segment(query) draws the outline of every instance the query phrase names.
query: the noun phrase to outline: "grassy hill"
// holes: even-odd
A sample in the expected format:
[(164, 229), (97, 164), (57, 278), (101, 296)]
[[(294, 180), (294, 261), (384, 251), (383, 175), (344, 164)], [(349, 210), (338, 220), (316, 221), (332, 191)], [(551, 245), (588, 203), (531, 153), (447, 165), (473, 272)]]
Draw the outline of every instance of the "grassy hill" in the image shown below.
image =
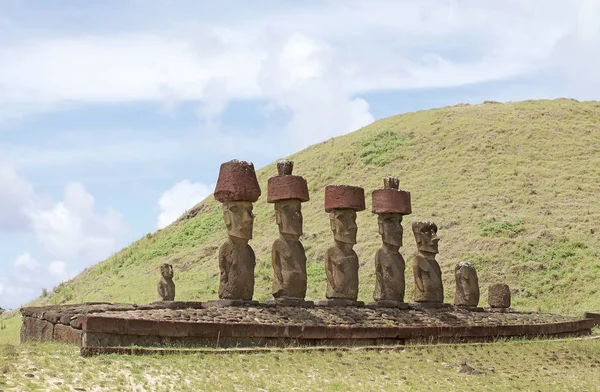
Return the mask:
[[(512, 287), (514, 307), (579, 315), (585, 309), (600, 308), (600, 112), (600, 103), (558, 99), (509, 103), (486, 102), (473, 106), (464, 104), (385, 118), (357, 131), (310, 147), (289, 157), (295, 161), (295, 173), (307, 179), (312, 199), (303, 205), (305, 224), (303, 240), (308, 260), (308, 299), (323, 299), (326, 286), (323, 255), (332, 240), (327, 214), (323, 210), (324, 187), (328, 184), (360, 185), (366, 189), (368, 210), (358, 213), (358, 243), (355, 248), (360, 260), (360, 300), (370, 301), (374, 286), (374, 253), (380, 245), (376, 216), (370, 212), (370, 191), (383, 186), (383, 177), (392, 175), (400, 177), (400, 187), (412, 193), (413, 214), (405, 217), (405, 244), (401, 251), (407, 262), (407, 301), (412, 298), (413, 285), (409, 258), (416, 248), (410, 225), (413, 221), (426, 219), (437, 222), (441, 239), (438, 260), (443, 268), (446, 300), (452, 302), (454, 292), (453, 265), (462, 260), (473, 262), (478, 270), (482, 292), (482, 304), (486, 304), (488, 283), (507, 282)], [(36, 300), (35, 304), (89, 301), (106, 301), (143, 303), (155, 300), (160, 263), (168, 262), (174, 265), (178, 300), (201, 300), (217, 297), (218, 279), (217, 250), (227, 236), (219, 205), (211, 195), (171, 225), (138, 241), (59, 286), (47, 295)], [(250, 243), (257, 256), (255, 299), (269, 299), (272, 276), (270, 247), (277, 234), (273, 206), (266, 203), (267, 179), (277, 173), (273, 163), (257, 171), (263, 194), (255, 206), (254, 238)]]

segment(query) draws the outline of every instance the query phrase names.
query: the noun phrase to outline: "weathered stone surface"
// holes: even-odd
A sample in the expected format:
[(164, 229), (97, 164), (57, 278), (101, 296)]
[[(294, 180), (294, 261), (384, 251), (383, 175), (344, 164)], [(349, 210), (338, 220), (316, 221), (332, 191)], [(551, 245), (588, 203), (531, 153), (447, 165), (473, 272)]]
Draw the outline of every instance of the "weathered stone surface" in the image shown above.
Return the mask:
[(224, 307), (231, 306), (254, 306), (259, 304), (259, 302), (250, 300), (230, 299), (222, 299), (220, 300), (210, 300), (203, 303), (203, 307), (211, 307), (218, 306), (216, 307), (222, 306), (220, 307), (226, 306)]
[(409, 308), (415, 310), (432, 309), (451, 308), (452, 306), (451, 304), (438, 302), (432, 302), (422, 301), (424, 302), (419, 302), (415, 304), (409, 304)]
[(198, 301), (157, 301), (150, 303), (150, 305), (157, 308), (176, 309), (198, 309), (202, 308), (203, 303)]
[(509, 308), (511, 304), (511, 295), (509, 286), (506, 284), (497, 283), (489, 286), (488, 293), (488, 302), (491, 308)]
[(219, 175), (214, 194), (215, 199), (221, 202), (241, 201), (252, 202), (257, 201), (261, 194), (260, 186), (259, 186), (253, 164), (248, 162), (236, 160), (232, 160), (221, 165)]
[(409, 309), (409, 304), (402, 302), (395, 301), (391, 300), (379, 300), (381, 301), (377, 301), (369, 303), (365, 306), (372, 308), (392, 308), (405, 309)]
[(31, 341), (51, 341), (53, 337), (54, 324), (53, 324), (48, 321), (37, 318), (25, 316), (22, 319), (22, 323), (20, 333), (20, 339), (21, 343)]
[[(399, 252), (403, 239), (403, 230), (402, 223), (403, 215), (410, 213), (410, 198), (404, 200), (398, 189), (399, 179), (395, 177), (389, 177), (384, 180), (384, 189), (380, 189), (373, 192), (373, 212), (378, 214), (378, 223), (379, 233), (382, 237), (383, 246), (375, 253), (375, 271), (376, 281), (373, 295), (374, 301), (394, 301), (400, 303), (404, 303), (405, 287), (405, 260)], [(399, 205), (398, 200), (402, 200)]]
[(326, 307), (335, 307), (339, 306), (354, 307), (360, 307), (364, 306), (364, 302), (348, 299), (330, 299), (326, 300), (323, 300), (316, 303), (317, 306)]
[(594, 320), (596, 326), (600, 326), (600, 312), (593, 312), (587, 311), (585, 312), (584, 313), (584, 318), (589, 318)]
[(384, 188), (373, 191), (372, 196), (372, 212), (376, 214), (392, 213), (406, 215), (411, 214), (412, 213), (410, 192), (399, 189), (399, 181), (397, 177), (389, 177), (384, 180)]
[(364, 189), (360, 187), (345, 185), (328, 185), (325, 189), (325, 198), (324, 207), (326, 212), (329, 212), (335, 209), (350, 209), (356, 211), (361, 211), (365, 209), (365, 200)]
[(468, 306), (477, 307), (480, 297), (480, 293), (477, 273), (472, 263), (464, 262), (458, 262), (455, 268), (455, 275), (456, 287), (454, 304), (458, 306)]
[(412, 228), (415, 238), (417, 244), (418, 252), (413, 258), (412, 265), (415, 284), (415, 291), (414, 298), (415, 302), (437, 302), (442, 303), (444, 298), (444, 293), (440, 267), (434, 257), (438, 252), (438, 246), (439, 238), (437, 235), (437, 227), (435, 223), (431, 222), (413, 222)]
[(283, 297), (278, 297), (277, 299), (265, 301), (265, 304), (269, 305), (280, 306), (302, 307), (306, 308), (315, 306), (313, 301), (307, 301), (299, 298)]
[(81, 346), (82, 343), (81, 338), (82, 332), (80, 329), (76, 329), (71, 327), (60, 324), (56, 324), (54, 327), (53, 340), (58, 342), (70, 344), (75, 344)]
[(359, 262), (358, 257), (353, 248), (356, 241), (357, 230), (356, 219), (356, 210), (346, 208), (344, 209), (335, 209), (330, 211), (330, 223), (334, 236), (334, 244), (326, 251), (325, 258), (325, 268), (327, 279), (326, 299), (341, 299), (356, 300), (358, 296), (359, 281), (358, 276)]
[(175, 285), (173, 281), (173, 269), (172, 265), (166, 263), (161, 265), (160, 269), (161, 273), (161, 277), (157, 285), (158, 297), (158, 301), (174, 301), (175, 297)]
[(309, 201), (309, 194), (306, 180), (301, 176), (292, 175), (293, 165), (293, 161), (289, 160), (277, 162), (278, 176), (271, 177), (268, 181), (268, 187), (267, 202), (272, 203), (279, 201), (294, 199), (303, 202)]

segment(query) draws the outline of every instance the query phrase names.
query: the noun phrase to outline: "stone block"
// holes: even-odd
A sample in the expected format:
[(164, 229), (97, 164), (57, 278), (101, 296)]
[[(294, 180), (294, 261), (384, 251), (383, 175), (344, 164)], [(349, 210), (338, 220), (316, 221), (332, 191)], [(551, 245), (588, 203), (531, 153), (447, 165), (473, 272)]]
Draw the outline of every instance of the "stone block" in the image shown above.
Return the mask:
[(327, 185), (325, 189), (325, 202), (324, 207), (326, 212), (329, 212), (334, 209), (349, 209), (357, 211), (361, 211), (365, 210), (365, 202), (364, 189), (360, 187), (345, 185)]
[(259, 305), (259, 302), (254, 300), (249, 300), (227, 299), (222, 299), (218, 300), (210, 300), (203, 303), (202, 306), (203, 308), (218, 306), (216, 307), (222, 306), (220, 307), (227, 306), (255, 306)]
[(22, 318), (22, 323), (20, 333), (20, 339), (21, 343), (32, 341), (37, 342), (52, 341), (53, 335), (54, 325), (48, 321), (32, 317), (26, 317), (28, 316)]
[(511, 295), (509, 285), (499, 283), (490, 285), (488, 291), (488, 302), (491, 308), (509, 308), (511, 304)]
[(54, 327), (53, 340), (58, 342), (70, 344), (75, 344), (81, 347), (82, 341), (81, 342), (82, 330), (72, 328), (72, 327), (60, 324), (56, 324)]
[(280, 306), (299, 307), (307, 308), (315, 306), (313, 301), (307, 301), (302, 299), (286, 298), (276, 298), (278, 299), (268, 300), (263, 303), (271, 306)]
[(343, 306), (346, 307), (362, 307), (365, 305), (363, 301), (358, 301), (347, 299), (329, 299), (325, 300), (317, 301), (316, 306), (329, 307)]
[(366, 306), (370, 308), (392, 308), (405, 309), (409, 309), (409, 304), (407, 303), (389, 300), (380, 300), (382, 301), (377, 301), (369, 303)]
[(584, 314), (584, 318), (588, 318), (593, 319), (596, 326), (600, 326), (600, 312), (594, 312), (586, 311)]
[(445, 309), (452, 308), (452, 305), (447, 303), (437, 302), (418, 302), (413, 304), (409, 304), (409, 308), (412, 309), (416, 310), (431, 309), (440, 309), (444, 308)]

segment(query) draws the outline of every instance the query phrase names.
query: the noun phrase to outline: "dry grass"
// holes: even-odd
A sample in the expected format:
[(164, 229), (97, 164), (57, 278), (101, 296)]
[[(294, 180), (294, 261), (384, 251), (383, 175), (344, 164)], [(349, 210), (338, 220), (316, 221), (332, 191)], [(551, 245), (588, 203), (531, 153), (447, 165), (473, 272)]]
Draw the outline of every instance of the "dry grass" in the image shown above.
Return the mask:
[[(403, 351), (383, 352), (368, 351), (259, 354), (185, 355), (134, 357), (112, 355), (88, 358), (80, 357), (76, 348), (57, 344), (22, 345), (18, 346), (5, 345), (0, 347), (0, 388), (25, 391), (71, 391), (75, 390), (96, 391), (275, 391), (312, 390), (335, 391), (361, 390), (376, 391), (408, 390), (483, 391), (532, 390), (555, 391), (600, 389), (600, 340), (566, 341), (507, 342), (485, 345), (433, 346), (423, 349), (408, 348)], [(474, 371), (462, 366), (463, 361)]]

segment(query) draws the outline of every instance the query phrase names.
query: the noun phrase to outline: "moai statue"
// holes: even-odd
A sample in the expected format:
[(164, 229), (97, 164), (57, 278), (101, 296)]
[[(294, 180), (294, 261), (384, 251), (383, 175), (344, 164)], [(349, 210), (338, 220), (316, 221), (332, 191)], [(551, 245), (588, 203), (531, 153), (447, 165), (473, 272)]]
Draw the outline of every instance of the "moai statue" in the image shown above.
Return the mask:
[(325, 211), (329, 213), (331, 230), (334, 236), (334, 243), (325, 253), (325, 267), (327, 279), (327, 285), (326, 298), (330, 301), (322, 301), (317, 304), (321, 305), (365, 305), (361, 302), (356, 301), (358, 296), (358, 274), (359, 264), (358, 257), (353, 248), (356, 243), (357, 236), (356, 213), (365, 209), (364, 188), (344, 185), (328, 185), (325, 190)]
[(162, 264), (160, 267), (161, 277), (157, 285), (158, 295), (158, 301), (174, 301), (175, 295), (175, 285), (173, 281), (173, 269), (172, 265), (168, 264)]
[(272, 246), (272, 264), (274, 272), (274, 278), (272, 286), (272, 295), (277, 300), (301, 301), (305, 298), (307, 287), (306, 258), (304, 247), (299, 239), (303, 232), (303, 218), (300, 204), (309, 200), (309, 194), (306, 180), (300, 176), (292, 175), (293, 167), (293, 161), (285, 160), (277, 163), (278, 176), (271, 177), (268, 181), (268, 193), (267, 202), (274, 203), (276, 222), (279, 228), (280, 237), (275, 240)]
[(412, 262), (415, 285), (414, 301), (421, 303), (437, 303), (442, 304), (444, 299), (444, 293), (440, 267), (435, 258), (438, 251), (438, 246), (439, 238), (437, 235), (437, 227), (435, 223), (431, 222), (413, 222), (412, 227), (418, 250)]
[(254, 202), (259, 198), (261, 191), (256, 176), (253, 164), (244, 161), (232, 160), (221, 165), (214, 196), (222, 204), (224, 221), (226, 225), (229, 239), (220, 247), (218, 256), (220, 272), (219, 298), (223, 300), (235, 300), (248, 301), (252, 300), (254, 289), (254, 279), (255, 255), (248, 242), (252, 237), (254, 216), (252, 212)]
[(456, 306), (477, 307), (480, 299), (480, 293), (477, 273), (472, 263), (466, 262), (460, 262), (456, 264), (455, 271), (456, 289), (454, 303)]
[(378, 221), (379, 233), (382, 237), (383, 246), (377, 251), (375, 258), (376, 282), (373, 296), (375, 303), (381, 305), (400, 306), (404, 303), (405, 285), (405, 262), (398, 249), (402, 246), (403, 229), (402, 224), (403, 216), (411, 213), (411, 204), (410, 193), (399, 189), (399, 180), (395, 177), (384, 178), (384, 188), (373, 191), (372, 196), (372, 212), (378, 215)]
[(500, 309), (506, 309), (510, 308), (511, 302), (511, 294), (509, 286), (506, 284), (497, 283), (489, 286), (488, 293), (488, 302), (490, 307)]

